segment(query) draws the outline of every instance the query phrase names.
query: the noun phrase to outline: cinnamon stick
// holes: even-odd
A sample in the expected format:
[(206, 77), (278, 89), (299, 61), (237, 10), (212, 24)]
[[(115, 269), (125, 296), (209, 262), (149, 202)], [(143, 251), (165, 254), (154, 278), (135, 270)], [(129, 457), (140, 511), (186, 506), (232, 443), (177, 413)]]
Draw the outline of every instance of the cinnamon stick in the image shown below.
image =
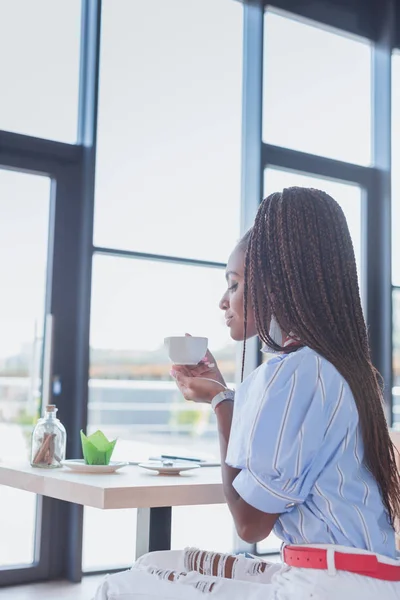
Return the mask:
[(33, 461), (34, 464), (42, 464), (44, 463), (51, 464), (53, 459), (54, 453), (54, 442), (55, 434), (51, 434), (45, 433), (41, 445), (36, 454)]

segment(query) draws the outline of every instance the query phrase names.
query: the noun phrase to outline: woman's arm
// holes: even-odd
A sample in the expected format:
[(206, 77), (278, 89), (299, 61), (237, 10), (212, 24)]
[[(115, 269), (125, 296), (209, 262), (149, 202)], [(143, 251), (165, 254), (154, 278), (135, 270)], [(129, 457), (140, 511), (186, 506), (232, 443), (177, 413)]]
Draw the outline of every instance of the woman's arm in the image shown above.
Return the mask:
[(234, 520), (237, 532), (241, 539), (248, 543), (256, 543), (266, 538), (270, 533), (279, 515), (265, 513), (251, 506), (242, 499), (233, 487), (233, 482), (241, 470), (230, 467), (226, 463), (227, 451), (231, 428), (233, 412), (233, 403), (229, 401), (225, 401), (218, 404), (216, 408), (221, 459), (221, 464), (223, 487), (226, 500)]
[[(231, 429), (233, 412), (233, 402), (225, 401), (218, 404), (216, 408), (220, 448), (222, 477), (224, 493), (228, 506), (233, 517), (238, 534), (245, 542), (255, 543), (267, 538), (280, 514), (265, 513), (255, 508), (242, 499), (233, 486), (233, 482), (241, 470), (230, 467), (226, 463), (227, 451)], [(174, 366), (171, 373), (184, 397), (190, 401), (211, 403), (213, 398), (221, 391), (221, 386), (214, 381), (202, 377), (203, 373), (209, 375), (209, 371), (200, 366), (192, 369), (180, 366)], [(218, 381), (225, 383), (216, 366), (216, 374), (212, 377), (218, 377)], [(211, 360), (216, 363), (210, 353)]]

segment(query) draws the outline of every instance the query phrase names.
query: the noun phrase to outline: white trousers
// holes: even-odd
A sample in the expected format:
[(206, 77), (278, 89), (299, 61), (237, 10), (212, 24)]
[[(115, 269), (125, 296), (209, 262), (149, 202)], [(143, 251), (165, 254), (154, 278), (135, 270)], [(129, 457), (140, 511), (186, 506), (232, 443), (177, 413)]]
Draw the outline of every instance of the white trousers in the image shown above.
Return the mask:
[[(388, 582), (341, 571), (333, 571), (329, 575), (327, 571), (289, 567), (280, 563), (270, 563), (261, 583), (252, 582), (250, 577), (243, 576), (248, 580), (227, 579), (202, 575), (194, 571), (175, 581), (159, 578), (156, 571), (178, 571), (182, 569), (183, 551), (152, 552), (144, 556), (128, 571), (106, 577), (92, 600), (205, 600), (280, 600), (400, 600), (400, 582)], [(378, 556), (379, 561), (394, 564), (400, 564), (399, 562)], [(349, 552), (349, 548), (329, 546), (338, 551)], [(352, 550), (358, 554), (365, 551)]]

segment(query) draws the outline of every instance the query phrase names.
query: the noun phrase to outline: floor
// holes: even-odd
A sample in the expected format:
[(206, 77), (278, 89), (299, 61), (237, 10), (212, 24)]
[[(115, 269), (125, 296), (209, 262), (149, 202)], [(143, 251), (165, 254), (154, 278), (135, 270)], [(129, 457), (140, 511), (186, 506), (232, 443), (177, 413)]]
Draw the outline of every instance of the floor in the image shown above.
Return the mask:
[(91, 600), (97, 588), (104, 576), (88, 576), (83, 579), (82, 584), (73, 584), (68, 582), (46, 583), (42, 583), (4, 588), (0, 588), (0, 600)]

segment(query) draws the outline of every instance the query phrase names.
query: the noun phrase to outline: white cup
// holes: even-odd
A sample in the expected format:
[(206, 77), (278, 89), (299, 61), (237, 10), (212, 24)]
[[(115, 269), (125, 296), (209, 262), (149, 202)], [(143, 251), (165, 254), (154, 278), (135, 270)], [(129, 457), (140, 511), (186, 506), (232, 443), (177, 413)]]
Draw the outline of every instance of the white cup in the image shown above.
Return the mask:
[(170, 360), (177, 365), (197, 365), (206, 354), (208, 345), (208, 338), (202, 337), (180, 336), (170, 337), (165, 338), (164, 343), (167, 349)]

